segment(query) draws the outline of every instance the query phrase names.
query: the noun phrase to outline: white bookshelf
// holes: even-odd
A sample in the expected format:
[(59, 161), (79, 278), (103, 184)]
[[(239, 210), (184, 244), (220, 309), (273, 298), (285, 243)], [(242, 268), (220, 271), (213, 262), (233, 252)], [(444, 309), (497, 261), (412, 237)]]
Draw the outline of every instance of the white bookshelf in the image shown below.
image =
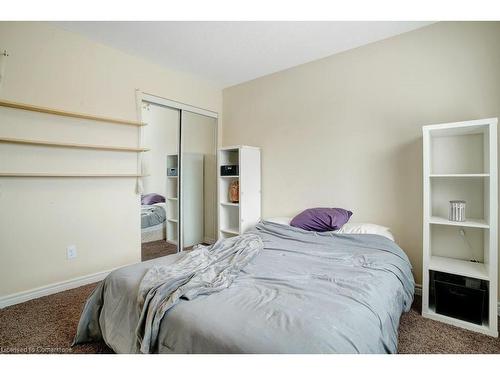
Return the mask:
[[(423, 126), (423, 259), (422, 316), (467, 329), (497, 337), (498, 333), (497, 321), (498, 291), (498, 259), (497, 196), (498, 192), (497, 179), (497, 118), (462, 122)], [(431, 295), (431, 276), (432, 272), (443, 272), (483, 280), (487, 283), (488, 295), (488, 311), (482, 324), (475, 324), (436, 313), (433, 299)], [(449, 200), (466, 200), (466, 222), (448, 221)], [(460, 233), (463, 229), (467, 242)]]
[[(166, 191), (166, 219), (167, 230), (166, 241), (177, 246), (179, 243), (179, 235), (183, 236), (180, 244), (183, 248), (192, 246), (203, 242), (204, 238), (204, 158), (203, 154), (197, 153), (184, 153), (182, 156), (182, 171), (180, 171), (179, 164), (179, 159), (177, 154), (171, 154), (167, 155), (166, 164), (167, 168), (177, 168), (177, 176), (167, 176)], [(181, 220), (181, 228), (179, 228), (179, 220)], [(178, 180), (181, 174), (182, 182)], [(182, 185), (182, 191), (180, 195), (179, 192)]]
[(167, 176), (166, 187), (166, 219), (167, 217), (166, 226), (166, 241), (171, 244), (176, 245), (178, 244), (178, 230), (179, 208), (178, 196), (179, 186), (179, 180), (178, 175), (179, 171), (178, 154), (169, 154), (166, 158), (166, 168), (177, 168), (177, 176)]
[[(256, 147), (246, 146), (232, 146), (219, 149), (218, 176), (218, 182), (219, 238), (226, 238), (238, 235), (255, 226), (261, 218), (261, 166), (260, 149)], [(232, 181), (239, 181), (239, 203), (234, 203), (229, 201), (229, 187)], [(239, 169), (239, 174), (235, 176), (221, 176), (221, 168), (223, 165), (238, 165)]]

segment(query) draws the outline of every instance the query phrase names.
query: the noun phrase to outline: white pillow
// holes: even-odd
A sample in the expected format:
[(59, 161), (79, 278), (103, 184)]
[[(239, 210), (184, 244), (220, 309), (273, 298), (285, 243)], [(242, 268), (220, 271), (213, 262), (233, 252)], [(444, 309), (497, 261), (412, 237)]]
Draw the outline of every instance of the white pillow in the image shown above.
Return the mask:
[(394, 237), (391, 232), (389, 228), (374, 224), (368, 223), (350, 223), (348, 222), (341, 227), (336, 233), (349, 234), (375, 234), (383, 236), (393, 241), (394, 241)]
[(271, 218), (265, 219), (265, 221), (271, 222), (284, 225), (290, 225), (292, 218), (288, 217), (275, 217)]

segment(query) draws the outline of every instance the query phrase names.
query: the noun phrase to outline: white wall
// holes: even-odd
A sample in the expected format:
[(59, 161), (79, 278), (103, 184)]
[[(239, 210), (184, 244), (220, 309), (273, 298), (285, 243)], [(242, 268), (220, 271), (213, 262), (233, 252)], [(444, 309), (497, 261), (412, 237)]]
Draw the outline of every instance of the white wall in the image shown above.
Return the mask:
[[(136, 180), (132, 179), (33, 179), (0, 178), (0, 297), (139, 261), (140, 257), (140, 226), (139, 197), (135, 191)], [(0, 98), (73, 111), (137, 120), (135, 93), (136, 89), (221, 113), (221, 90), (216, 85), (182, 73), (171, 71), (43, 23), (26, 23), (0, 22), (0, 46), (9, 52), (5, 79), (0, 88)], [(48, 120), (40, 115), (32, 122), (34, 114), (16, 113), (5, 110), (0, 114), (0, 136), (18, 135), (30, 138), (137, 146), (137, 131), (133, 128), (113, 125), (58, 119)], [(80, 150), (44, 150), (1, 144), (0, 149), (0, 172), (18, 168), (46, 170), (50, 167), (62, 171), (81, 170), (127, 172), (135, 166), (135, 156)], [(78, 250), (78, 259), (66, 261), (66, 247), (74, 243)], [(14, 121), (4, 121), (8, 117)]]
[(409, 255), (417, 282), (421, 283), (422, 259), (422, 125), (500, 116), (500, 22), (443, 22), (232, 87), (224, 90), (223, 145), (246, 144), (262, 147), (263, 217), (293, 215), (307, 207), (322, 206), (344, 207), (353, 211), (352, 221), (370, 221), (391, 227), (400, 245)]

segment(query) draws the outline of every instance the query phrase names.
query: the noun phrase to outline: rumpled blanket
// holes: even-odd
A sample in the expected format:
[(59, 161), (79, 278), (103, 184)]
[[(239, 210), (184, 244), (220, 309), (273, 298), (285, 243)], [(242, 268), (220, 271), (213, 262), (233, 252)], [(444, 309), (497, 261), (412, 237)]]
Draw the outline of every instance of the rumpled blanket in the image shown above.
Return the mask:
[(200, 246), (189, 252), (185, 252), (183, 256), (176, 263), (167, 266), (157, 265), (148, 270), (141, 281), (138, 293), (138, 303), (141, 309), (141, 314), (136, 332), (140, 345), (141, 352), (150, 353), (156, 348), (161, 320), (167, 311), (177, 304), (181, 298), (190, 300), (201, 294), (211, 294), (228, 288), (239, 273), (263, 248), (263, 242), (257, 234), (250, 233), (217, 242), (211, 247)]

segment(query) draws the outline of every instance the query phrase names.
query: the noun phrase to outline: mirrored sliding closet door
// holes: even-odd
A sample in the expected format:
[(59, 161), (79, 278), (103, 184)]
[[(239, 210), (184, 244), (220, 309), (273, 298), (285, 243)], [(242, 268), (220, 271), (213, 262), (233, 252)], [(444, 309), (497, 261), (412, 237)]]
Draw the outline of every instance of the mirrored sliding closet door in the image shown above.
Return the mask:
[[(173, 251), (188, 250), (199, 244), (211, 244), (217, 240), (217, 114), (183, 104), (150, 95), (144, 94), (142, 105), (142, 120), (148, 124), (142, 132), (144, 146), (150, 149), (142, 158), (143, 173), (148, 176), (143, 179), (143, 199), (141, 213), (142, 242), (165, 240), (169, 249)], [(155, 202), (157, 198), (164, 199), (162, 203)]]

